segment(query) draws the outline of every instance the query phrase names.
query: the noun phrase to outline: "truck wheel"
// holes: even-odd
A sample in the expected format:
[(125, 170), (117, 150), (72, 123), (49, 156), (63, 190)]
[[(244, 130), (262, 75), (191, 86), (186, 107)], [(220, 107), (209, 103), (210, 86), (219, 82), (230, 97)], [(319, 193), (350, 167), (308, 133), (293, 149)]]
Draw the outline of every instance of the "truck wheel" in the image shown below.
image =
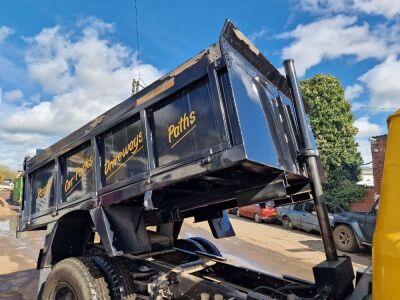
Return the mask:
[(238, 207), (236, 213), (237, 217), (241, 217), (239, 208)]
[(98, 300), (110, 300), (109, 290), (106, 281), (101, 272), (88, 258), (80, 257), (74, 257), (65, 259), (56, 264), (50, 273), (42, 293), (42, 299), (62, 300), (66, 299), (75, 300), (85, 299)]
[(255, 213), (254, 216), (254, 220), (256, 223), (260, 223), (261, 221), (260, 217), (259, 217), (258, 213)]
[(190, 239), (195, 241), (199, 243), (206, 251), (209, 254), (222, 257), (222, 255), (219, 249), (210, 241), (204, 238), (200, 237), (191, 237)]
[(345, 252), (353, 252), (357, 250), (358, 250), (358, 245), (353, 231), (349, 226), (345, 225), (338, 225), (338, 226), (334, 228), (333, 234), (336, 247)]
[(282, 219), (282, 226), (286, 229), (293, 229), (293, 225), (290, 219), (288, 218), (290, 217), (284, 216)]
[(131, 277), (130, 273), (128, 269), (124, 263), (120, 258), (110, 258), (104, 255), (94, 255), (90, 257), (90, 258), (93, 263), (100, 269), (104, 276), (109, 286), (110, 294), (112, 300), (123, 299), (128, 300), (132, 300), (136, 299), (136, 295), (134, 289), (134, 287), (131, 283), (130, 277)]
[(92, 247), (86, 251), (84, 255), (85, 257), (89, 257), (90, 258), (91, 256), (100, 255), (106, 255), (106, 253), (104, 249), (99, 247)]
[(206, 249), (197, 241), (189, 238), (190, 239), (180, 239), (176, 240), (174, 246), (177, 248), (188, 251), (195, 252), (197, 251), (207, 253)]

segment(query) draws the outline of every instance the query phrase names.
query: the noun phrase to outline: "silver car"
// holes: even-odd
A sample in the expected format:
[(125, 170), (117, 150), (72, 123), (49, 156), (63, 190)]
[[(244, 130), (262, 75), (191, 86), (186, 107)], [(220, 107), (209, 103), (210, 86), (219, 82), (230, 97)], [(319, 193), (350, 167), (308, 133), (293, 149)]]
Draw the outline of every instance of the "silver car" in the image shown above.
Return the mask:
[[(315, 231), (320, 232), (319, 222), (315, 211), (315, 207), (313, 201), (304, 202), (295, 204), (276, 208), (277, 216), (278, 220), (281, 221), (284, 228), (291, 229), (295, 227), (299, 228), (308, 232)], [(333, 215), (329, 214), (329, 220), (332, 227), (333, 227)]]

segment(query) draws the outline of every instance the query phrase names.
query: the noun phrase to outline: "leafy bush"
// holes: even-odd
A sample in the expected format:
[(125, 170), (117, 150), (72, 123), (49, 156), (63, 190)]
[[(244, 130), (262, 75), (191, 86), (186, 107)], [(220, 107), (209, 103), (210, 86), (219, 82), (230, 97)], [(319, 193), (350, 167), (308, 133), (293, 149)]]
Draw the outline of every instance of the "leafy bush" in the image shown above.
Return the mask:
[(325, 196), (328, 208), (330, 212), (335, 213), (340, 212), (344, 210), (348, 210), (351, 203), (359, 201), (363, 198), (367, 191), (368, 190), (364, 187), (356, 184), (356, 183), (349, 181), (344, 181), (340, 185), (332, 186), (325, 187)]
[(6, 166), (0, 164), (0, 179), (14, 179), (16, 176), (16, 171)]

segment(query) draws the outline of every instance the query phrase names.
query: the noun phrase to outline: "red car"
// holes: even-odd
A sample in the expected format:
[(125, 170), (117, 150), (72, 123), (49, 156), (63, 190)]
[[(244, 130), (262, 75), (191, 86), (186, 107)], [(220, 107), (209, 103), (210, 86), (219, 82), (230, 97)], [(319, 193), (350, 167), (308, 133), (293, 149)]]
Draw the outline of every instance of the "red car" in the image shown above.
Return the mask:
[(242, 216), (254, 219), (255, 222), (260, 223), (261, 221), (270, 222), (277, 220), (276, 213), (276, 209), (274, 208), (274, 204), (271, 200), (267, 202), (262, 202), (238, 208), (237, 211), (237, 216)]

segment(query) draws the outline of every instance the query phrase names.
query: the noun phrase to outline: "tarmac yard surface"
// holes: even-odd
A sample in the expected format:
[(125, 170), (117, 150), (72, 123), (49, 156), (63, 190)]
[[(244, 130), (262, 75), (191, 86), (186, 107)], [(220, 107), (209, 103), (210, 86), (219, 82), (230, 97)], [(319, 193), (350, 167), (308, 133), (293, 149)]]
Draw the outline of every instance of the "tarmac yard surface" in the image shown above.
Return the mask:
[(35, 299), (39, 273), (36, 269), (36, 262), (39, 251), (44, 242), (44, 237), (43, 232), (29, 232), (25, 234), (19, 239), (16, 238), (16, 211), (18, 208), (14, 206), (0, 206), (0, 299)]
[[(289, 275), (308, 280), (313, 282), (312, 267), (316, 264), (324, 260), (324, 255), (322, 242), (319, 236), (315, 234), (309, 234), (299, 231), (283, 229), (280, 225), (270, 224), (258, 224), (246, 219), (231, 216), (231, 220), (236, 232), (236, 237), (217, 240), (212, 237), (207, 222), (195, 223), (190, 218), (182, 227), (181, 238), (200, 236), (207, 238), (217, 245), (225, 257), (229, 258), (234, 264), (277, 275)], [(35, 299), (39, 273), (36, 269), (36, 261), (39, 250), (43, 246), (44, 238), (44, 232), (26, 232), (19, 240), (15, 236), (16, 207), (0, 207), (0, 299)], [(363, 251), (359, 253), (350, 255), (355, 269), (364, 268), (370, 264), (370, 258), (369, 251)]]
[[(218, 247), (225, 257), (229, 258), (236, 265), (254, 269), (279, 276), (284, 275), (288, 275), (310, 281), (314, 281), (312, 267), (326, 259), (321, 238), (317, 233), (311, 234), (296, 230), (287, 230), (278, 224), (273, 224), (255, 223), (254, 221), (233, 215), (229, 215), (236, 234), (235, 237), (220, 239), (214, 239), (208, 226), (208, 222), (194, 223), (192, 219), (184, 224), (181, 237), (186, 238), (192, 236), (201, 236), (210, 240)], [(354, 270), (363, 269), (371, 263), (370, 249), (364, 249), (354, 254), (348, 254), (352, 259)], [(339, 255), (345, 254), (339, 251)]]

